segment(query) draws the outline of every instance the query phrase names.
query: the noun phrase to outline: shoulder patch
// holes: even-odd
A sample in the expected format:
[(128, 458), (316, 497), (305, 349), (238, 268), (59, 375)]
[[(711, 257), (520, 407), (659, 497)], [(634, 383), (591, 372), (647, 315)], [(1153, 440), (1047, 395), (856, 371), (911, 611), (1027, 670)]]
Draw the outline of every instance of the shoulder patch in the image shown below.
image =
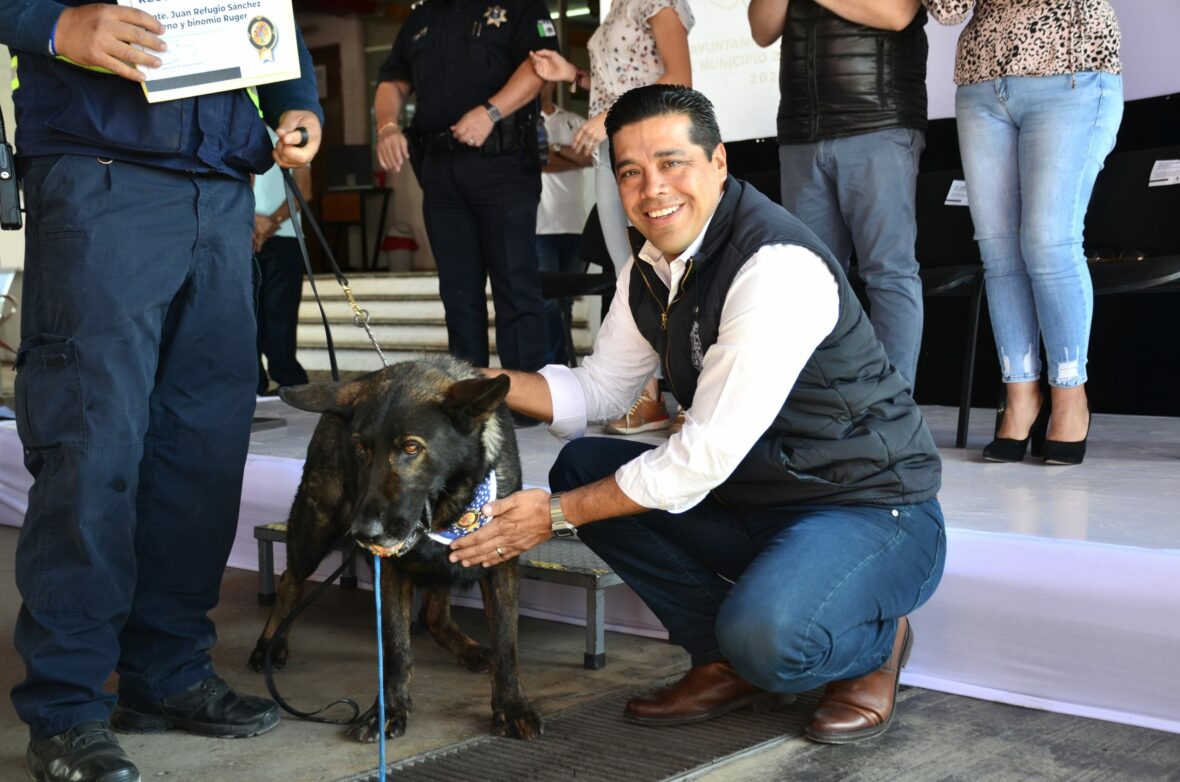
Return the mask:
[(556, 37), (556, 29), (551, 19), (539, 19), (537, 22), (537, 30), (539, 37), (545, 38), (550, 37)]

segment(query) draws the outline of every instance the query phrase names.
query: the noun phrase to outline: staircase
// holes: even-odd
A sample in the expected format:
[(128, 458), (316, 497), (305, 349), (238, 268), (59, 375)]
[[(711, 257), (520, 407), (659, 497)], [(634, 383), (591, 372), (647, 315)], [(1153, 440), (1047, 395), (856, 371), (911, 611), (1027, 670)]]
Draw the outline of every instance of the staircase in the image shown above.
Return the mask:
[[(393, 363), (448, 350), (443, 306), (438, 293), (438, 275), (432, 272), (382, 273), (349, 275), (349, 282), (359, 306), (370, 313), (369, 324), (388, 362)], [(381, 363), (364, 330), (354, 325), (353, 313), (340, 286), (332, 275), (317, 275), (316, 284), (330, 324), (339, 368), (343, 372), (362, 372), (380, 369)], [(327, 372), (330, 368), (325, 333), (310, 284), (305, 279), (298, 323), (298, 360), (309, 373)], [(580, 357), (590, 352), (597, 325), (590, 322), (589, 313), (598, 311), (598, 298), (575, 300), (573, 330), (576, 353)], [(487, 293), (491, 366), (499, 366), (494, 329), (494, 312), (489, 285)]]

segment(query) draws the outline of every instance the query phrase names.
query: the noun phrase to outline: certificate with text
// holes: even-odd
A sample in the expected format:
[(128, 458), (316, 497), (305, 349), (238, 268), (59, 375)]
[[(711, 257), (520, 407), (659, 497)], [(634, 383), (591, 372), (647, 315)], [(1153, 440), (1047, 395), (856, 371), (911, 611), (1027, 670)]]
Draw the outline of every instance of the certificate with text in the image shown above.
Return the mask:
[(164, 28), (162, 37), (167, 44), (167, 51), (155, 54), (164, 64), (158, 68), (140, 67), (147, 78), (144, 88), (148, 101), (152, 103), (299, 78), (300, 68), (291, 0), (224, 0), (217, 2), (193, 2), (189, 0), (119, 0), (120, 4), (147, 12), (157, 18)]

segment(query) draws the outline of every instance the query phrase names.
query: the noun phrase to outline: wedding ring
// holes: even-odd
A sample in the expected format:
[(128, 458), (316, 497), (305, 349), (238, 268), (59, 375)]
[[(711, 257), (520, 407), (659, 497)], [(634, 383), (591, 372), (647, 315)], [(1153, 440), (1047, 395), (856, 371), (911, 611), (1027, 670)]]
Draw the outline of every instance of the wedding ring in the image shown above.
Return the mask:
[(467, 144), (473, 146), (475, 145), (474, 139), (472, 137), (468, 137), (466, 141)]
[(504, 557), (504, 553), (502, 548), (497, 546), (496, 551), (497, 556), (502, 558)]

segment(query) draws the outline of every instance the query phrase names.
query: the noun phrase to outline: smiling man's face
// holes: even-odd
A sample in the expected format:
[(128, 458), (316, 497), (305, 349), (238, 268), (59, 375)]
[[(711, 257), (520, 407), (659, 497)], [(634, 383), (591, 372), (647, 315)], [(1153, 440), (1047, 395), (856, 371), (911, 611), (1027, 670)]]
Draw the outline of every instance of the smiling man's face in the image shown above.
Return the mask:
[(728, 174), (724, 146), (719, 144), (709, 160), (705, 150), (690, 139), (691, 120), (686, 114), (666, 114), (653, 117), (621, 127), (612, 138), (616, 177), (623, 206), (630, 220), (643, 235), (669, 259), (679, 256), (699, 234), (717, 207)]

